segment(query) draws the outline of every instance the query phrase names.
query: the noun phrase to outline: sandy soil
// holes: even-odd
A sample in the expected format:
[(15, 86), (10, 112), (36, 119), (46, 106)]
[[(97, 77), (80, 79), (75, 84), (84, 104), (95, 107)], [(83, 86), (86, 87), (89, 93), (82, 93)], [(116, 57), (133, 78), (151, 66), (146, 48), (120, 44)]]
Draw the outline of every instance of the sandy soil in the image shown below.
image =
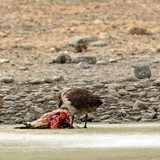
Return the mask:
[[(74, 0), (22, 0), (0, 0), (0, 58), (5, 58), (10, 60), (10, 63), (7, 63), (0, 66), (0, 76), (11, 76), (18, 80), (22, 80), (31, 77), (41, 77), (57, 75), (63, 75), (67, 81), (71, 82), (81, 78), (88, 79), (96, 78), (101, 80), (106, 79), (114, 80), (118, 77), (124, 77), (129, 75), (133, 75), (132, 70), (132, 64), (139, 62), (149, 63), (152, 68), (153, 77), (158, 77), (160, 73), (156, 71), (159, 70), (160, 54), (155, 53), (155, 49), (159, 46), (160, 38), (160, 8), (160, 4), (159, 0), (138, 0), (140, 1), (123, 0), (119, 1), (115, 0), (107, 0), (95, 1), (88, 0), (84, 2), (80, 0), (72, 1)], [(68, 51), (71, 56), (88, 55), (96, 55), (99, 59), (103, 57), (109, 57), (118, 59), (120, 57), (124, 57), (116, 63), (102, 66), (93, 65), (91, 69), (85, 70), (81, 72), (73, 67), (73, 64), (62, 65), (60, 64), (48, 64), (51, 58), (58, 54), (52, 52), (52, 48), (59, 48), (63, 51)], [(75, 53), (72, 47), (68, 46), (68, 41), (72, 36), (81, 35), (97, 35), (102, 32), (106, 32), (116, 38), (106, 37), (105, 39), (109, 45), (105, 47), (89, 47), (87, 52), (81, 53)], [(147, 35), (130, 35), (127, 30), (133, 26), (139, 26), (144, 28), (151, 34)], [(19, 46), (24, 43), (30, 43), (34, 45), (33, 49), (25, 49)], [(24, 71), (20, 70), (19, 67), (27, 66), (30, 70)]]

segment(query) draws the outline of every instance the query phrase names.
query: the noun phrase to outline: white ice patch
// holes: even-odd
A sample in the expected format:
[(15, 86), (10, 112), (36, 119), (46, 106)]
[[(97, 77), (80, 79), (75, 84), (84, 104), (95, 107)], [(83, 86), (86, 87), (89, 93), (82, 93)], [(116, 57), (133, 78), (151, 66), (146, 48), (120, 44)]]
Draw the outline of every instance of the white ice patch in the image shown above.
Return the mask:
[(48, 134), (44, 135), (28, 134), (5, 133), (0, 133), (0, 141), (1, 145), (8, 146), (9, 148), (10, 144), (11, 144), (18, 147), (18, 146), (30, 148), (139, 148), (143, 148), (160, 147), (160, 135), (156, 134), (125, 134), (121, 135), (115, 134), (95, 134), (91, 135), (87, 134), (79, 134), (73, 135), (75, 134), (67, 135), (54, 135)]

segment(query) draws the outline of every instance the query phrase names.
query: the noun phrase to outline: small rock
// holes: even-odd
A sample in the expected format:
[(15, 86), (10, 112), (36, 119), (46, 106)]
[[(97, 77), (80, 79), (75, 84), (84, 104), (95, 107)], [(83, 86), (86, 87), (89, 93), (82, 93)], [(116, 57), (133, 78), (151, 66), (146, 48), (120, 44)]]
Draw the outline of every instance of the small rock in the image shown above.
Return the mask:
[(156, 113), (145, 113), (142, 117), (142, 119), (153, 119), (155, 117)]
[(156, 79), (158, 80), (153, 81), (153, 86), (160, 86), (160, 79)]
[(54, 77), (53, 80), (54, 82), (58, 82), (63, 81), (65, 80), (63, 76), (61, 74), (60, 76)]
[(42, 84), (44, 82), (42, 80), (38, 79), (29, 79), (28, 82), (30, 84)]
[(12, 83), (16, 80), (14, 78), (10, 77), (2, 77), (4, 78), (0, 78), (0, 82), (5, 83)]
[(30, 111), (33, 111), (34, 113), (34, 111), (38, 113), (42, 113), (41, 114), (45, 112), (44, 109), (41, 108), (36, 106), (31, 106), (30, 109)]
[(117, 59), (111, 58), (110, 57), (108, 61), (110, 62), (108, 63), (116, 63), (117, 61)]
[(125, 89), (128, 91), (135, 91), (136, 89), (136, 87), (132, 85), (127, 85)]
[(101, 120), (105, 120), (110, 118), (110, 115), (104, 115), (100, 117)]
[(29, 50), (33, 49), (34, 46), (33, 43), (25, 43), (21, 44), (17, 45), (17, 46), (22, 48), (25, 49)]
[(22, 66), (18, 68), (20, 69), (18, 70), (23, 70), (24, 71), (28, 70), (28, 67)]
[(11, 62), (10, 61), (9, 59), (0, 59), (0, 64), (7, 63)]
[(14, 121), (18, 124), (19, 124), (23, 122), (23, 119), (22, 118), (18, 118)]
[(76, 43), (74, 47), (76, 52), (83, 52), (87, 51), (87, 42), (83, 39), (81, 40), (80, 40)]
[(103, 41), (96, 41), (89, 44), (90, 46), (101, 47), (109, 45), (106, 43), (108, 42)]
[(134, 73), (135, 77), (139, 79), (150, 78), (151, 76), (151, 71), (149, 66), (148, 65), (144, 65), (140, 64), (141, 65), (136, 65), (132, 66), (134, 67)]
[(102, 20), (98, 19), (97, 19), (92, 23), (97, 24), (104, 24), (104, 22)]
[(128, 92), (124, 89), (120, 89), (118, 92), (119, 95), (123, 96), (128, 95)]
[(144, 97), (148, 94), (147, 93), (146, 91), (141, 91), (143, 92), (139, 92), (138, 95), (140, 97)]
[(24, 118), (25, 123), (26, 122), (30, 122), (36, 119), (36, 116), (33, 114), (29, 112), (27, 112)]
[(2, 99), (7, 100), (9, 100), (14, 101), (18, 99), (19, 99), (19, 97), (15, 95), (7, 95)]
[(87, 42), (88, 44), (88, 42), (92, 42), (99, 39), (98, 38), (96, 35), (83, 35), (81, 36), (75, 36), (71, 38), (70, 37), (69, 44), (70, 45), (75, 46), (79, 41), (83, 40)]
[(70, 55), (62, 53), (60, 53), (54, 60), (53, 58), (53, 62), (64, 64), (62, 63), (70, 63), (72, 60), (70, 56)]
[(108, 62), (104, 60), (99, 60), (101, 61), (97, 61), (97, 65), (107, 65), (108, 63)]
[(149, 30), (148, 32), (146, 28), (134, 26), (135, 27), (132, 27), (128, 29), (128, 33), (134, 35), (134, 34), (139, 35), (149, 35), (150, 34)]
[(97, 60), (95, 56), (79, 56), (81, 57), (77, 57), (73, 59), (73, 63), (86, 62), (90, 64), (96, 64), (97, 62)]
[(140, 116), (133, 116), (130, 118), (136, 121), (138, 121), (142, 119), (142, 116), (138, 115)]
[(117, 120), (113, 118), (112, 118), (110, 119), (109, 119), (101, 121), (101, 123), (105, 123), (114, 124), (121, 123), (121, 121), (119, 120)]
[(143, 102), (139, 100), (136, 100), (135, 105), (134, 103), (133, 109), (141, 109), (142, 110), (147, 109), (146, 103)]
[(78, 69), (88, 69), (92, 67), (86, 62), (79, 62), (75, 67)]

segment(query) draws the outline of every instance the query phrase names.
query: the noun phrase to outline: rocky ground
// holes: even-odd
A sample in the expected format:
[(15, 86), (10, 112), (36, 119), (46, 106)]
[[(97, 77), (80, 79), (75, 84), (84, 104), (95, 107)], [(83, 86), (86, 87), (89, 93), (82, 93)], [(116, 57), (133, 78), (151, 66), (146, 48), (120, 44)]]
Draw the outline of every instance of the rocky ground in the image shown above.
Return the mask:
[[(89, 121), (108, 123), (112, 123), (148, 121), (160, 121), (160, 81), (159, 77), (160, 61), (160, 21), (160, 4), (159, 0), (152, 0), (148, 1), (142, 0), (137, 1), (123, 0), (119, 1), (113, 0), (109, 0), (94, 1), (88, 0), (84, 2), (79, 0), (62, 0), (58, 1), (54, 0), (0, 0), (0, 37), (0, 123), (21, 123), (25, 121), (30, 121), (35, 119), (44, 113), (57, 108), (58, 94), (63, 87), (70, 87), (75, 86), (89, 89), (102, 97), (104, 104), (94, 113), (90, 114)], [(134, 66), (146, 64), (150, 68), (151, 74), (146, 71), (143, 79), (136, 78), (138, 73), (134, 74)], [(83, 116), (76, 121), (79, 122), (83, 121)]]

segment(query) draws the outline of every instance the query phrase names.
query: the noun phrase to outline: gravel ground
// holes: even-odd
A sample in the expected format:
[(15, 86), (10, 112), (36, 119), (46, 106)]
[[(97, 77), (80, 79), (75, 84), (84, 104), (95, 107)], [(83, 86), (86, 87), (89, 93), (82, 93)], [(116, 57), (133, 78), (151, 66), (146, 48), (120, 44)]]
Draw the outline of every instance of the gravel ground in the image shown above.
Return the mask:
[[(160, 30), (159, 26), (160, 12), (160, 2), (157, 0), (143, 1), (145, 0), (133, 1), (128, 0), (118, 1), (114, 0), (110, 1), (92, 1), (88, 0), (85, 2), (78, 0), (59, 1), (49, 0), (24, 0), (23, 2), (19, 0), (0, 0), (0, 14), (4, 16), (0, 16), (0, 115), (1, 123), (22, 123), (23, 121), (32, 120), (46, 112), (57, 108), (57, 96), (60, 89), (67, 86), (73, 86), (87, 88), (103, 97), (106, 102), (98, 112), (91, 119), (95, 121), (102, 121), (107, 119), (108, 115), (112, 118), (111, 123), (119, 123), (122, 121), (156, 121), (160, 119), (160, 114), (159, 103), (160, 99), (158, 94), (160, 90), (159, 86), (160, 52), (159, 44), (160, 40)], [(140, 80), (135, 78), (133, 66), (137, 64), (144, 64), (150, 67), (152, 75), (149, 79)], [(87, 36), (87, 49), (82, 52), (76, 52), (75, 47), (70, 44), (75, 41), (75, 36)], [(81, 56), (94, 56), (97, 61), (95, 64), (79, 64), (73, 63), (74, 58)], [(66, 63), (62, 64), (54, 61), (59, 54), (68, 54), (72, 59), (71, 63)], [(148, 106), (135, 112), (133, 107), (137, 100), (143, 101), (141, 102)], [(117, 112), (123, 108), (129, 117), (121, 115), (118, 119)], [(93, 46), (93, 42), (96, 42), (96, 46)], [(147, 91), (141, 95), (142, 91)], [(105, 116), (101, 113), (105, 112)]]

